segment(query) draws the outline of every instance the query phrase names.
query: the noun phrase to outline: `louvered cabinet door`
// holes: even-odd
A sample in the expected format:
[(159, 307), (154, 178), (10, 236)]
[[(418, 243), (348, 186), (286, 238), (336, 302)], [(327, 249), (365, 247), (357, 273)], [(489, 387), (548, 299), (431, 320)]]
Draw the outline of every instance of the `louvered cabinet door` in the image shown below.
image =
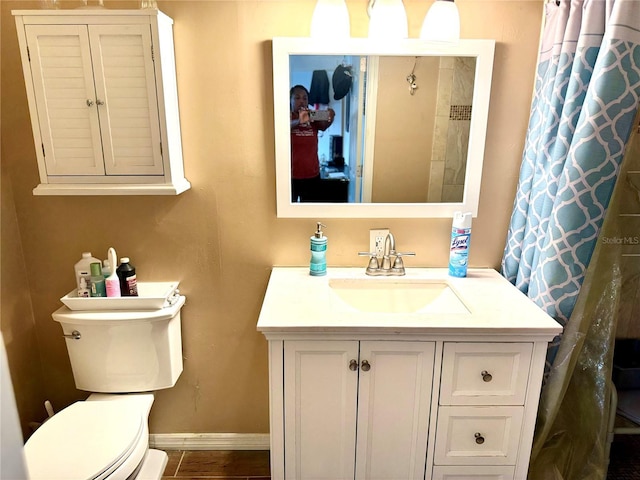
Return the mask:
[(163, 169), (156, 85), (152, 53), (152, 46), (150, 26), (146, 25), (89, 25), (89, 31), (101, 132), (102, 136), (105, 168), (107, 175), (163, 175)]
[(88, 33), (86, 25), (29, 25), (25, 27), (30, 57), (33, 87), (38, 106), (38, 121), (47, 174), (51, 176), (62, 175), (104, 175), (104, 167), (101, 138), (92, 69)]

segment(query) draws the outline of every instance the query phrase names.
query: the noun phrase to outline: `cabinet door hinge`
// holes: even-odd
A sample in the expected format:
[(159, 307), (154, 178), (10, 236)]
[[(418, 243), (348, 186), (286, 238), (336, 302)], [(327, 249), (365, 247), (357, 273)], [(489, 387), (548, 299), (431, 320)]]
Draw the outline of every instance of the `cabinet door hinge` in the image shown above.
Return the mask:
[(162, 141), (160, 144), (160, 148), (161, 158), (163, 155)]
[(43, 143), (41, 144), (43, 155), (44, 156), (46, 156), (45, 149), (44, 150), (44, 145)]
[(153, 62), (155, 61), (154, 50), (154, 48), (152, 44), (151, 47), (151, 58)]
[(27, 47), (27, 52), (28, 60), (30, 63), (30, 51), (28, 45)]

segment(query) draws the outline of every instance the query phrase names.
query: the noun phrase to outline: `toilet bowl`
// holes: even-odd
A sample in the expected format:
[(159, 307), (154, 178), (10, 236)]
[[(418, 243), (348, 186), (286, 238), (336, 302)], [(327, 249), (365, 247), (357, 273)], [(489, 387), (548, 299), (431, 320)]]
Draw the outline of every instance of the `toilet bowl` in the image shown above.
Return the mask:
[[(25, 459), (30, 479), (55, 480), (104, 480), (127, 479), (142, 468), (147, 456), (148, 446), (148, 417), (153, 398), (152, 394), (140, 395), (92, 395), (87, 400), (74, 403), (52, 417), (37, 430), (25, 444)], [(166, 463), (166, 453), (158, 452), (165, 457), (158, 467), (161, 475)], [(155, 459), (156, 455), (149, 457)]]
[(65, 306), (53, 313), (53, 318), (62, 326), (77, 389), (93, 392), (86, 400), (73, 403), (50, 418), (29, 438), (24, 447), (25, 460), (30, 480), (104, 480), (161, 479), (167, 460), (167, 453), (149, 448), (148, 418), (154, 399), (153, 390), (173, 387), (182, 371), (180, 311), (185, 302), (183, 296), (174, 305), (153, 311), (71, 311)]

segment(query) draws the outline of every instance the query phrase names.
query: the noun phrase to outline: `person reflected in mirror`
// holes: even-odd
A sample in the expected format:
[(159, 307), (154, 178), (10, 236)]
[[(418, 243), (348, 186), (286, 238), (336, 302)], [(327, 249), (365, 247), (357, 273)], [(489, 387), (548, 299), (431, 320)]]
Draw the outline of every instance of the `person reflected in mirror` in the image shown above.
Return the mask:
[(314, 111), (309, 109), (308, 101), (309, 93), (305, 86), (296, 85), (290, 89), (291, 123), (291, 166), (292, 188), (292, 202), (314, 202), (321, 201), (321, 189), (320, 164), (318, 154), (318, 132), (328, 129), (333, 122), (336, 112), (332, 109)]

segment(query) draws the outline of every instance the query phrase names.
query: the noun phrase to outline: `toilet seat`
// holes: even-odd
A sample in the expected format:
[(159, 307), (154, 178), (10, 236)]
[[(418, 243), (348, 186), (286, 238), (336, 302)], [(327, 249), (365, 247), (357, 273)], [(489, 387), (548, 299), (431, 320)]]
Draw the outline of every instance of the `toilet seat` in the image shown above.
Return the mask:
[(143, 458), (148, 446), (147, 420), (146, 413), (136, 409), (127, 408), (122, 402), (104, 401), (81, 401), (73, 404), (53, 416), (32, 435), (26, 443), (24, 449), (26, 463), (31, 479), (62, 480), (102, 480), (113, 474), (121, 466), (126, 463), (128, 472), (122, 472), (125, 478), (134, 470)]

